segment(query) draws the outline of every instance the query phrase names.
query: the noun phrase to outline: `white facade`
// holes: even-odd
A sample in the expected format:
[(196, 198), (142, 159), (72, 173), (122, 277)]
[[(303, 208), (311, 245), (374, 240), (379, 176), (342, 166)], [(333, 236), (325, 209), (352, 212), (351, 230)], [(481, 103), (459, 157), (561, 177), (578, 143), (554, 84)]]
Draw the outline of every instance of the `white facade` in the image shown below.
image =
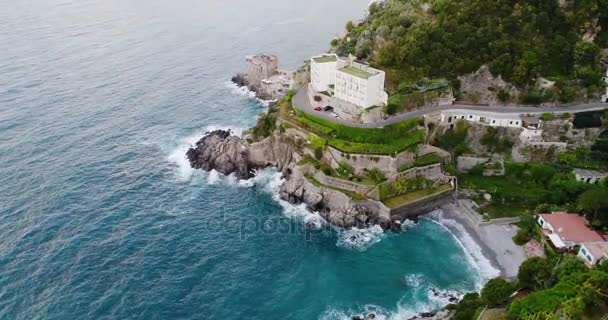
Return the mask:
[(577, 255), (583, 261), (590, 266), (594, 266), (604, 261), (608, 258), (608, 242), (586, 242), (581, 244), (581, 247)]
[(448, 123), (455, 123), (461, 120), (478, 123), (483, 125), (497, 127), (507, 127), (518, 128), (522, 126), (522, 122), (521, 117), (517, 114), (506, 114), (469, 110), (450, 110), (441, 112), (441, 121)]
[(522, 127), (522, 131), (520, 135), (521, 142), (528, 143), (544, 142), (542, 135), (543, 130), (541, 129), (529, 128)]
[(332, 93), (336, 98), (355, 105), (360, 108), (366, 108), (378, 105), (386, 105), (388, 100), (388, 95), (384, 90), (385, 73), (380, 70), (372, 68), (365, 64), (355, 62), (352, 58), (346, 59), (341, 58), (333, 54), (327, 54), (314, 57), (311, 60), (311, 87), (316, 92), (321, 92), (326, 91)]
[(599, 182), (601, 180), (607, 177), (608, 177), (608, 173), (599, 171), (584, 169), (575, 168), (574, 171), (575, 177), (576, 175), (576, 180), (582, 182), (586, 183), (595, 184)]
[(311, 85), (314, 91), (318, 92), (329, 91), (330, 89), (330, 85), (335, 85), (336, 71), (340, 68), (346, 66), (346, 61), (339, 59), (337, 55), (333, 54), (326, 54), (324, 55), (316, 56), (311, 59)]

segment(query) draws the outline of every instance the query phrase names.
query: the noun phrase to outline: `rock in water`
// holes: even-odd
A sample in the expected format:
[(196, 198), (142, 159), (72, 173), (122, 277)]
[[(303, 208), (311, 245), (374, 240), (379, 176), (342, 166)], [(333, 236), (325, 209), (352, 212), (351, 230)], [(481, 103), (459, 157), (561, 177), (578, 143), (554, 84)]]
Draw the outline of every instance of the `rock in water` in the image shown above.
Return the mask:
[(192, 167), (198, 169), (202, 169), (206, 171), (215, 170), (225, 175), (234, 173), (238, 179), (250, 179), (253, 175), (253, 168), (249, 160), (249, 151), (245, 143), (239, 138), (235, 136), (231, 136), (230, 130), (217, 130), (205, 134), (203, 138), (196, 143), (195, 147), (189, 149), (186, 155)]

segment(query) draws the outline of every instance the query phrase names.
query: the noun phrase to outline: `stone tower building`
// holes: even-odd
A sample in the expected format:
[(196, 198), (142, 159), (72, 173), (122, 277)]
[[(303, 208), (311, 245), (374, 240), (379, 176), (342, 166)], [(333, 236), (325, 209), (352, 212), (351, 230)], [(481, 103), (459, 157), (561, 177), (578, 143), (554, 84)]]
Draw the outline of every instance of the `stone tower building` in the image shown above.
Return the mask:
[(246, 56), (247, 68), (247, 72), (246, 79), (250, 88), (253, 89), (259, 88), (262, 81), (271, 77), (277, 74), (278, 64), (278, 60), (277, 56), (273, 55), (256, 55), (252, 56)]

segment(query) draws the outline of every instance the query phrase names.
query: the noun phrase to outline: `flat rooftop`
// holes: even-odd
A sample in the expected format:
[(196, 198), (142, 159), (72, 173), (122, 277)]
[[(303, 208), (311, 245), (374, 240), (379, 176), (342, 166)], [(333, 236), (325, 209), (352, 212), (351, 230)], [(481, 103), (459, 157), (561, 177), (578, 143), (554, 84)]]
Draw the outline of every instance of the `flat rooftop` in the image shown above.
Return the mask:
[(347, 66), (339, 70), (341, 71), (360, 78), (367, 79), (375, 75), (371, 73), (357, 68), (352, 66)]
[(326, 55), (318, 57), (313, 57), (313, 60), (317, 63), (322, 63), (335, 62), (337, 61), (337, 57), (333, 55)]

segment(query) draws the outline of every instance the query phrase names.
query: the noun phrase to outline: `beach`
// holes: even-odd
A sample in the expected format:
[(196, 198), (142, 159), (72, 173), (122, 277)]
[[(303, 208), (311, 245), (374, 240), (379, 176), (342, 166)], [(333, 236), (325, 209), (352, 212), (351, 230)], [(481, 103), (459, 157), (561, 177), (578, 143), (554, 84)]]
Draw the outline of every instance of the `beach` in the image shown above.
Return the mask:
[[(516, 278), (519, 267), (526, 258), (524, 247), (516, 245), (511, 239), (517, 232), (517, 227), (509, 224), (491, 224), (479, 223), (468, 209), (461, 205), (458, 200), (441, 208), (441, 213), (444, 220), (450, 220), (454, 221), (463, 228), (466, 232), (479, 246), (484, 257), (489, 260), (492, 266), (500, 270), (500, 276), (510, 279)], [(457, 225), (443, 222), (443, 224), (462, 240), (463, 236), (462, 231)]]

